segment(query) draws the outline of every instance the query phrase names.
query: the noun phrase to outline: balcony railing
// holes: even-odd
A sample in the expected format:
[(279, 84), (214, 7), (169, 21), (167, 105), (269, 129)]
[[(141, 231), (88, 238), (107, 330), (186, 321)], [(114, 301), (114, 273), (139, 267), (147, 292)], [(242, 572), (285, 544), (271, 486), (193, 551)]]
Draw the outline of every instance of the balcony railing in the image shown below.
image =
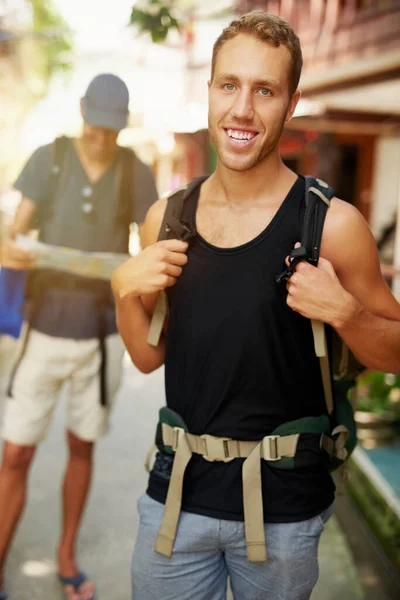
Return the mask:
[(369, 57), (399, 49), (400, 13), (400, 0), (243, 0), (238, 3), (239, 11), (243, 13), (256, 8), (279, 15), (287, 20), (298, 34), (302, 43), (304, 63), (304, 72), (316, 71), (334, 65), (344, 64), (360, 58)]

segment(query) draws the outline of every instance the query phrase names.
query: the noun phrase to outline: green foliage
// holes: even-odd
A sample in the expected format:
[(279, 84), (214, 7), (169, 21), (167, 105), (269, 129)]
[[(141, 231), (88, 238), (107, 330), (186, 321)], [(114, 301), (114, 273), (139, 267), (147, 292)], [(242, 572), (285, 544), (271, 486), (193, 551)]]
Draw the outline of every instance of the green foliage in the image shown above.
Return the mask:
[(177, 19), (173, 16), (169, 7), (166, 3), (159, 0), (148, 0), (143, 8), (133, 7), (130, 18), (130, 24), (137, 24), (141, 32), (150, 33), (153, 42), (158, 43), (164, 42), (170, 30), (175, 29), (179, 31), (180, 25)]
[(72, 47), (71, 35), (69, 34), (67, 24), (61, 16), (52, 5), (52, 0), (29, 0), (32, 7), (33, 15), (33, 27), (34, 33), (38, 34), (41, 46), (41, 63), (39, 68), (43, 77), (48, 80), (54, 72), (61, 70), (65, 71), (71, 67), (70, 54)]
[(387, 374), (377, 371), (370, 371), (358, 378), (357, 393), (357, 410), (364, 411), (383, 415), (386, 413), (392, 413), (400, 419), (400, 375)]

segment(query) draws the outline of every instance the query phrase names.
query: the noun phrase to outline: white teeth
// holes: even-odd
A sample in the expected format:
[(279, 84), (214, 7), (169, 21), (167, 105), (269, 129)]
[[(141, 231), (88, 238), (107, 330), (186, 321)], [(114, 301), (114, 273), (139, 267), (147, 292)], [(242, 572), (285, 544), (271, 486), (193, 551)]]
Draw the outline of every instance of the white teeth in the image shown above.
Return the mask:
[(239, 140), (245, 140), (247, 141), (253, 138), (256, 134), (252, 132), (245, 132), (231, 129), (227, 129), (229, 137)]

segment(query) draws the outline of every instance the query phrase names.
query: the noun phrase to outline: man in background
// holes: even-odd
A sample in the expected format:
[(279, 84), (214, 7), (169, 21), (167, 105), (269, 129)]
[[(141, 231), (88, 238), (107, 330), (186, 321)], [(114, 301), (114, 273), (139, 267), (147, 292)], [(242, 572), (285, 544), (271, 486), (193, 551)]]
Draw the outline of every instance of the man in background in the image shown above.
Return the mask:
[[(19, 355), (10, 384), (2, 431), (5, 442), (0, 477), (0, 600), (6, 598), (3, 579), (5, 557), (25, 504), (28, 472), (37, 447), (47, 433), (60, 389), (65, 382), (69, 383), (67, 439), (69, 455), (63, 486), (63, 521), (57, 556), (59, 577), (68, 600), (88, 600), (94, 597), (96, 587), (78, 567), (75, 552), (77, 534), (91, 483), (94, 442), (106, 432), (110, 411), (121, 379), (123, 346), (117, 333), (114, 305), (109, 281), (85, 278), (59, 271), (34, 269), (29, 271), (24, 312), (26, 324)], [(148, 208), (158, 198), (152, 172), (129, 150), (117, 145), (118, 133), (127, 125), (129, 94), (126, 84), (113, 74), (101, 74), (94, 78), (81, 102), (81, 111), (84, 123), (81, 136), (75, 139), (59, 138), (53, 143), (39, 148), (32, 155), (15, 183), (15, 188), (21, 192), (22, 199), (2, 251), (2, 266), (22, 270), (34, 268), (34, 255), (16, 246), (15, 237), (38, 225), (40, 241), (90, 252), (127, 253), (131, 222), (142, 223)]]

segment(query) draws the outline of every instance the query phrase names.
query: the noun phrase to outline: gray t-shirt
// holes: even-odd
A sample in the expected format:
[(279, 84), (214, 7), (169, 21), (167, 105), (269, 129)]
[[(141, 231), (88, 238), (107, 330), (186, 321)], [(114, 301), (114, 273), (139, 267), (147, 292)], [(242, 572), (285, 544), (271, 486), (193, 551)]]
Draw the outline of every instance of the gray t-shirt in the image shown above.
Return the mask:
[[(68, 152), (67, 167), (61, 176), (56, 196), (51, 203), (51, 216), (43, 227), (41, 233), (41, 240), (47, 243), (95, 252), (127, 252), (126, 245), (128, 222), (124, 228), (115, 224), (119, 201), (118, 187), (116, 180), (119, 164), (119, 156), (95, 185), (90, 182), (73, 145), (70, 141)], [(48, 290), (41, 296), (40, 307), (36, 310), (31, 322), (32, 327), (48, 335), (76, 339), (88, 339), (97, 337), (99, 328), (97, 312), (93, 295), (81, 290), (62, 290), (54, 288)], [(37, 203), (39, 209), (43, 209), (43, 204), (49, 201), (46, 197), (49, 186), (49, 178), (53, 164), (53, 146), (49, 144), (36, 150), (30, 158), (13, 186), (26, 197)], [(136, 157), (132, 161), (133, 194), (132, 201), (131, 222), (143, 223), (148, 208), (157, 200), (157, 191), (151, 170)], [(115, 307), (111, 304), (106, 311), (107, 334), (116, 332)], [(84, 214), (82, 207), (89, 199), (94, 208), (90, 216)]]

